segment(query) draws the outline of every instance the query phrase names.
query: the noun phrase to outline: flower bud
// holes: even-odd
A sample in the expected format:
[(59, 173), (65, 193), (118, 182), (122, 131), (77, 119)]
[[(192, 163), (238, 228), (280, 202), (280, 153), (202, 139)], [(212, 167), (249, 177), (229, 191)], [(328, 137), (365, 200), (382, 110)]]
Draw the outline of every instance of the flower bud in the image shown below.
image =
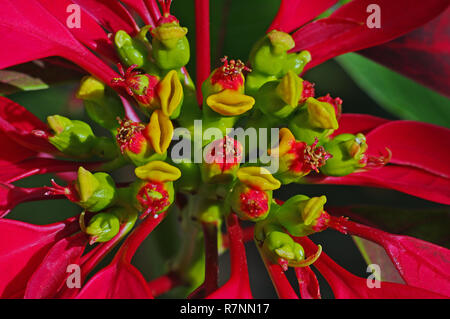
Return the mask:
[(125, 72), (120, 64), (118, 64), (119, 73), (123, 77), (119, 78), (114, 78), (111, 82), (112, 86), (122, 87), (126, 90), (129, 95), (134, 97), (135, 99), (143, 109), (144, 111), (149, 112), (157, 107), (157, 102), (155, 89), (159, 81), (157, 77), (147, 74), (143, 74), (139, 71), (132, 71), (136, 68), (136, 64), (131, 66)]
[(75, 188), (78, 194), (78, 205), (91, 212), (98, 212), (112, 205), (116, 201), (117, 192), (114, 181), (111, 176), (106, 173), (100, 172), (93, 174), (81, 167), (78, 169), (78, 176), (75, 184)]
[(238, 179), (234, 184), (227, 200), (230, 204), (233, 210), (241, 219), (246, 220), (257, 221), (265, 219), (269, 213), (272, 200), (272, 191), (279, 188), (281, 185), (279, 181), (273, 177), (267, 169), (260, 167), (245, 167), (238, 170), (237, 175)]
[(187, 64), (190, 58), (190, 50), (189, 43), (186, 36), (188, 29), (180, 26), (179, 21), (174, 16), (170, 15), (170, 2), (164, 11), (163, 16), (157, 23), (157, 27), (151, 30), (152, 38), (152, 53), (157, 65), (164, 70), (179, 69)]
[(140, 218), (142, 219), (151, 214), (155, 216), (164, 211), (174, 202), (174, 192), (173, 181), (177, 180), (181, 175), (181, 172), (175, 167), (167, 163), (160, 161), (153, 161), (135, 169), (135, 174), (140, 180), (134, 182), (132, 187), (134, 196), (134, 204), (137, 209), (142, 212)]
[(311, 62), (311, 55), (309, 51), (303, 50), (303, 51), (296, 53), (288, 53), (286, 62), (285, 63), (282, 72), (283, 75), (289, 71), (293, 71), (296, 75), (300, 75), (303, 71), (303, 70), (307, 63)]
[[(289, 262), (299, 262), (305, 259), (305, 255), (303, 247), (299, 244), (294, 241), (289, 235), (281, 231), (271, 231), (267, 236), (264, 241), (263, 246), (263, 250), (265, 254), (269, 257), (272, 263), (281, 264), (281, 265), (285, 264), (287, 266)], [(284, 270), (287, 271), (286, 267)]]
[(120, 229), (120, 221), (118, 217), (114, 214), (109, 212), (103, 212), (95, 215), (91, 218), (87, 226), (84, 231), (87, 234), (91, 236), (90, 243), (91, 245), (97, 242), (106, 242), (110, 240), (117, 235)]
[(123, 30), (119, 30), (114, 37), (114, 45), (121, 61), (126, 67), (129, 67), (136, 64), (136, 67), (146, 69), (146, 64), (150, 63), (149, 54), (150, 53), (148, 49), (142, 41), (133, 38)]
[(310, 97), (305, 102), (305, 107), (300, 108), (294, 117), (289, 122), (288, 126), (296, 139), (310, 144), (314, 143), (316, 137), (320, 140), (330, 135), (335, 130), (338, 128), (338, 124), (334, 107), (330, 104), (325, 102), (321, 102), (314, 98)]
[(294, 72), (290, 71), (280, 80), (268, 82), (261, 87), (255, 97), (257, 102), (256, 105), (264, 114), (282, 119), (290, 116), (298, 106), (300, 104), (309, 97), (315, 93), (310, 82), (305, 81), (299, 77)]
[(76, 120), (71, 120), (65, 117), (59, 115), (55, 115), (47, 117), (48, 124), (55, 134), (49, 137), (49, 142), (64, 154), (80, 158), (84, 158), (91, 155), (91, 151), (96, 142), (96, 138), (90, 126), (84, 122)]
[(98, 124), (107, 129), (112, 131), (117, 129), (118, 125), (116, 118), (118, 117), (123, 118), (125, 113), (123, 106), (120, 100), (117, 96), (117, 94), (112, 94), (105, 85), (105, 84), (91, 76), (86, 76), (82, 78), (80, 87), (77, 92), (76, 96), (84, 101), (84, 106), (89, 117)]
[(250, 63), (254, 71), (267, 75), (271, 75), (278, 76), (282, 71), (287, 59), (287, 51), (295, 47), (295, 43), (292, 37), (287, 33), (280, 31), (272, 30), (264, 37), (255, 44), (250, 53)]
[(311, 145), (301, 141), (296, 141), (292, 133), (286, 128), (281, 128), (279, 135), (279, 142), (278, 147), (269, 150), (269, 154), (279, 158), (279, 169), (274, 176), (284, 184), (288, 184), (292, 182), (297, 182), (304, 176), (313, 171), (319, 172), (319, 168), (323, 166), (331, 157), (331, 155), (325, 151), (324, 147), (320, 146), (317, 146), (318, 140), (316, 139), (314, 143)]
[(324, 205), (327, 201), (325, 196), (309, 198), (309, 197), (302, 195), (296, 195), (287, 201), (277, 210), (276, 219), (291, 235), (299, 237), (303, 236), (307, 236), (316, 232), (320, 232), (328, 227), (328, 223), (330, 219), (330, 215), (324, 211)]
[(350, 134), (341, 134), (335, 137), (330, 141), (324, 144), (324, 146), (333, 156), (329, 159), (325, 165), (320, 168), (320, 172), (329, 176), (344, 176), (352, 173), (357, 169), (366, 166), (367, 159), (365, 155), (367, 148), (366, 139), (364, 135), (360, 133), (356, 135)]
[(208, 183), (226, 183), (232, 181), (239, 167), (242, 157), (243, 148), (241, 144), (236, 140), (227, 136), (212, 142), (205, 147), (203, 152), (205, 161), (201, 165), (200, 169), (203, 182)]

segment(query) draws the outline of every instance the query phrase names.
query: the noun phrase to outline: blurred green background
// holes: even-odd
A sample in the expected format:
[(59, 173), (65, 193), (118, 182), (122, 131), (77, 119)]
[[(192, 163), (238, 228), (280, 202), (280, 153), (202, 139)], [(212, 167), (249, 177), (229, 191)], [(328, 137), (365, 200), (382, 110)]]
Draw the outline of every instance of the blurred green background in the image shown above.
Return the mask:
[[(327, 62), (307, 72), (304, 78), (316, 84), (316, 94), (320, 96), (329, 93), (344, 100), (343, 111), (349, 113), (365, 113), (391, 119), (409, 119), (425, 121), (449, 127), (450, 115), (450, 104), (448, 99), (406, 78), (355, 54), (351, 54)], [(370, 221), (384, 223), (384, 230), (412, 235), (450, 248), (448, 232), (450, 221), (448, 207), (419, 199), (394, 191), (364, 187), (310, 185), (290, 185), (275, 195), (284, 200), (295, 194), (306, 194), (310, 196), (327, 195), (329, 206), (360, 205), (377, 207), (367, 216)], [(212, 0), (211, 5), (211, 55), (213, 68), (219, 65), (219, 59), (225, 55), (245, 61), (254, 42), (263, 35), (273, 18), (279, 6), (279, 0)], [(76, 119), (86, 119), (82, 105), (74, 96), (77, 83), (50, 85), (49, 89), (14, 93), (8, 97), (26, 107), (43, 120), (49, 115), (57, 113)], [(368, 277), (366, 262), (351, 237), (343, 235), (332, 230), (311, 236), (318, 243), (322, 244), (325, 252), (346, 269), (361, 277)], [(75, 205), (63, 200), (20, 204), (8, 217), (38, 224), (45, 224), (58, 221), (77, 214), (81, 210)], [(162, 252), (158, 252), (155, 241), (157, 236), (165, 236), (164, 224), (141, 245), (133, 262), (148, 280), (164, 273), (167, 267)], [(277, 298), (254, 244), (249, 242), (247, 249), (252, 290), (256, 298)], [(190, 74), (195, 77), (195, 54), (194, 1), (175, 0), (172, 7), (173, 13), (189, 31), (188, 35), (191, 45), (191, 61), (188, 67)], [(15, 184), (22, 186), (36, 186), (49, 185), (50, 175), (30, 177)], [(221, 258), (221, 283), (225, 282), (229, 275), (227, 267), (229, 255), (225, 253)], [(319, 275), (323, 298), (332, 298), (332, 293), (324, 279)], [(392, 277), (390, 263), (383, 263), (381, 276), (395, 281), (399, 278)], [(295, 287), (295, 279), (291, 270), (288, 275)], [(130, 174), (126, 167), (118, 175)], [(99, 267), (106, 265), (108, 258)], [(382, 254), (375, 258), (385, 258)]]

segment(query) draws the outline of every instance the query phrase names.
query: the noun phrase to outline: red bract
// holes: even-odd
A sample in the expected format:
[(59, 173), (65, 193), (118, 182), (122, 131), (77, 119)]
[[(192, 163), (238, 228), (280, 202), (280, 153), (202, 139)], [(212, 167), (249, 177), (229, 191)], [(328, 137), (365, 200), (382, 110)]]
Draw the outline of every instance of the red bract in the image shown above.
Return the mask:
[[(367, 284), (367, 279), (355, 276), (344, 269), (337, 264), (323, 252), (314, 265), (325, 278), (330, 285), (336, 298), (353, 299), (367, 298), (376, 299), (435, 299), (446, 298), (442, 295), (426, 290), (395, 283), (381, 282), (379, 288), (369, 288)], [(317, 249), (316, 245), (306, 237), (295, 238), (306, 250), (312, 252)]]
[(379, 156), (387, 148), (393, 153), (389, 164), (380, 168), (356, 173), (341, 177), (326, 177), (322, 178), (308, 177), (312, 181), (319, 183), (330, 184), (360, 185), (390, 188), (419, 197), (445, 204), (450, 204), (450, 182), (448, 166), (442, 163), (448, 162), (449, 152), (450, 130), (442, 127), (424, 123), (409, 121), (393, 121), (389, 122), (383, 119), (365, 115), (344, 114), (340, 122), (340, 126), (336, 134), (362, 132), (366, 135), (368, 146), (368, 156)]
[[(349, 2), (338, 9), (327, 18), (314, 21), (295, 32), (293, 36), (296, 42), (294, 51), (309, 50), (313, 60), (307, 65), (305, 70), (310, 68), (338, 55), (362, 49), (384, 43), (402, 35), (430, 21), (447, 8), (448, 2), (444, 0), (434, 0), (414, 6), (409, 0), (388, 1), (390, 0), (377, 1), (377, 5), (382, 9), (382, 23), (381, 28), (368, 28), (366, 21), (369, 15), (366, 10), (373, 1), (369, 0), (359, 0)], [(293, 15), (289, 19), (296, 19)]]
[(100, 271), (85, 285), (76, 298), (80, 299), (103, 298), (109, 298), (113, 299), (128, 298), (150, 299), (153, 298), (150, 289), (141, 273), (130, 263), (133, 256), (140, 244), (165, 217), (166, 211), (153, 218), (148, 218), (144, 220), (140, 226), (136, 228), (119, 250), (111, 264)]
[(30, 112), (20, 105), (4, 97), (0, 97), (0, 131), (5, 134), (16, 143), (36, 152), (56, 153), (58, 152), (54, 146), (50, 144), (48, 140), (49, 128), (34, 115)]
[(79, 234), (64, 238), (56, 243), (49, 251), (41, 263), (37, 268), (29, 280), (25, 292), (24, 299), (41, 299), (55, 297), (60, 289), (65, 284), (65, 280), (68, 275), (67, 269), (69, 265), (74, 264), (78, 265), (81, 256), (88, 241), (88, 237), (83, 233), (77, 233)]
[(80, 228), (75, 217), (68, 220), (49, 225), (40, 226), (1, 218), (0, 223), (0, 293), (1, 298), (19, 298), (23, 297), (28, 281), (36, 269), (36, 265), (40, 264), (52, 246), (62, 239), (76, 232)]
[(384, 248), (402, 277), (408, 285), (426, 289), (433, 292), (450, 297), (450, 280), (447, 273), (450, 265), (450, 250), (418, 239), (407, 236), (394, 235), (360, 224), (348, 221), (343, 221), (341, 225), (345, 231), (352, 235), (356, 235), (377, 243)]
[[(113, 170), (103, 162), (76, 162), (60, 160), (52, 156), (61, 155), (48, 141), (49, 128), (23, 107), (0, 96), (0, 141), (4, 150), (0, 157), (0, 218), (21, 202), (59, 198), (63, 192), (48, 192), (48, 188), (22, 188), (10, 184), (31, 175), (47, 173), (68, 173), (74, 186), (74, 172), (83, 164), (77, 187), (84, 199), (78, 201), (85, 211), (81, 219), (73, 218), (51, 225), (38, 226), (4, 219), (0, 219), (0, 298), (154, 298), (177, 286), (189, 284), (178, 269), (170, 269), (167, 274), (148, 282), (131, 261), (140, 244), (165, 218), (167, 211), (150, 215), (135, 210), (147, 206), (170, 206), (179, 196), (176, 182), (182, 170), (163, 162), (149, 169), (150, 160), (140, 166), (139, 182), (148, 178), (147, 187), (119, 191), (106, 176), (86, 171)], [(450, 250), (411, 237), (395, 235), (329, 215), (323, 208), (325, 196), (303, 199), (301, 195), (293, 206), (285, 207), (280, 220), (259, 233), (250, 228), (242, 229), (237, 215), (233, 211), (224, 213), (217, 206), (198, 217), (202, 212), (189, 212), (188, 219), (199, 221), (203, 227), (205, 269), (204, 281), (188, 298), (252, 298), (244, 241), (254, 238), (279, 298), (298, 299), (298, 295), (285, 276), (288, 267), (295, 267), (301, 298), (320, 299), (321, 295), (317, 278), (310, 267), (312, 263), (328, 282), (337, 298), (450, 298), (450, 281), (446, 274), (450, 261)], [(135, 11), (150, 28), (179, 21), (170, 14), (171, 0), (160, 0), (161, 12), (156, 0), (60, 0), (3, 0), (0, 4), (0, 68), (51, 56), (60, 56), (75, 63), (104, 83), (114, 87), (119, 75), (109, 66), (120, 62), (114, 50), (112, 35), (121, 29), (133, 37), (141, 31), (128, 9)], [(448, 19), (448, 12), (424, 28), (399, 40), (402, 46), (390, 41), (427, 23), (448, 7), (448, 0), (430, 0), (426, 2), (400, 0), (380, 0), (382, 27), (373, 29), (367, 26), (369, 0), (354, 0), (333, 12), (330, 17), (310, 22), (321, 13), (336, 4), (337, 0), (282, 0), (280, 8), (269, 29), (294, 33), (295, 51), (308, 50), (312, 58), (305, 70), (340, 54), (387, 43), (364, 53), (414, 78), (423, 77), (424, 83), (442, 90), (448, 89), (447, 81), (448, 65), (443, 60), (437, 60), (438, 74), (428, 70), (397, 64), (378, 52), (385, 49), (409, 63), (425, 52), (434, 58), (447, 52), (448, 44), (435, 35)], [(386, 187), (441, 203), (450, 204), (450, 172), (449, 168), (450, 130), (428, 124), (409, 121), (390, 121), (369, 115), (349, 114), (340, 115), (342, 99), (326, 96), (317, 98), (334, 106), (340, 127), (331, 135), (364, 133), (367, 143), (351, 141), (353, 155), (368, 145), (365, 159), (369, 164), (356, 172), (343, 177), (305, 176), (308, 182)], [(354, 276), (338, 265), (307, 237), (294, 237), (286, 233), (292, 218), (297, 225), (288, 230), (301, 236), (303, 231), (314, 232), (330, 228), (373, 241), (383, 247), (407, 285), (383, 282), (380, 288), (369, 288), (366, 279)], [(173, 97), (176, 108), (194, 96), (190, 79), (184, 66), (178, 68), (185, 79), (184, 83), (161, 66), (161, 74), (152, 78), (139, 102), (170, 103)], [(197, 103), (202, 104), (201, 85), (210, 74), (209, 1), (196, 0)], [(225, 61), (223, 73), (211, 77), (211, 83), (234, 92), (215, 92), (218, 101), (229, 109), (254, 98), (246, 96), (241, 71), (251, 72), (242, 62)], [(277, 179), (258, 175), (243, 177), (270, 188), (240, 195), (247, 205), (242, 210), (267, 211)], [(225, 284), (218, 288), (218, 237), (221, 216), (225, 219), (227, 232), (221, 246), (230, 250), (231, 276)], [(311, 147), (299, 140), (298, 155), (304, 156), (309, 165), (305, 171), (318, 170), (330, 156), (317, 137)], [(185, 40), (186, 30), (178, 25), (167, 25), (152, 39), (170, 48), (179, 35)], [(143, 220), (126, 239), (109, 265), (84, 282), (103, 258), (125, 237), (134, 225), (138, 212)], [(70, 264), (80, 264), (82, 287), (73, 289), (64, 285)], [(212, 198), (227, 202), (225, 186), (217, 191), (205, 181), (207, 197), (195, 202), (196, 209)], [(67, 7), (72, 4), (80, 6), (83, 28), (69, 28)], [(127, 118), (137, 123), (142, 122), (133, 109), (134, 100), (120, 95)], [(158, 118), (154, 136), (157, 144), (162, 136), (172, 134), (172, 123), (166, 127)], [(314, 96), (314, 86), (303, 80), (300, 99), (301, 104)], [(154, 83), (166, 80), (167, 92), (156, 92), (170, 96), (170, 101), (151, 92)], [(229, 75), (238, 74), (239, 85), (224, 85)], [(83, 253), (89, 237), (99, 241), (93, 249)], [(130, 91), (135, 83), (124, 74), (124, 87)], [(292, 48), (286, 34), (275, 41)], [(431, 45), (423, 45), (423, 34), (434, 36)], [(291, 95), (292, 87), (287, 85), (276, 90)], [(237, 169), (242, 154), (237, 152), (232, 165)], [(301, 209), (301, 218), (295, 214), (290, 215), (289, 208)], [(187, 179), (200, 178), (196, 171), (190, 171)], [(132, 64), (128, 75), (139, 76), (131, 71), (138, 65)], [(85, 92), (91, 99), (99, 92)], [(211, 114), (217, 122), (222, 120), (218, 114)], [(266, 242), (269, 232), (274, 242)], [(110, 144), (99, 144), (109, 151)], [(380, 154), (389, 159), (388, 165)], [(194, 236), (187, 238), (196, 243)], [(119, 133), (117, 141), (123, 141)], [(151, 178), (161, 179), (154, 183)], [(325, 115), (318, 111), (317, 117)]]
[(384, 44), (360, 51), (359, 53), (365, 56), (413, 79), (445, 95), (449, 96), (450, 92), (450, 85), (448, 79), (450, 72), (450, 63), (449, 36), (446, 30), (450, 22), (450, 10), (449, 8), (440, 15), (422, 27), (394, 40)]
[(108, 84), (112, 78), (117, 77), (117, 74), (86, 48), (77, 41), (68, 29), (63, 25), (53, 16), (36, 0), (21, 0), (15, 1), (5, 0), (0, 3), (0, 25), (2, 30), (0, 37), (3, 47), (0, 53), (0, 68), (5, 68), (20, 63), (28, 62), (32, 60), (56, 55), (63, 57), (74, 62), (104, 81)]

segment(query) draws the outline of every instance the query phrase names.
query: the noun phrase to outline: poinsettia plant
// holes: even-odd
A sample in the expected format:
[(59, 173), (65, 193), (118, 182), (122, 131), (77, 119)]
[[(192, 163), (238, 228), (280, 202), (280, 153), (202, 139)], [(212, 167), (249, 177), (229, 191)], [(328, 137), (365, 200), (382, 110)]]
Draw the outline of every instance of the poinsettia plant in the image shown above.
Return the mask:
[[(244, 39), (251, 44), (250, 55), (241, 59), (224, 56), (212, 70), (209, 0), (195, 0), (195, 82), (189, 74), (191, 32), (172, 12), (181, 1), (159, 0), (0, 0), (0, 75), (9, 86), (40, 88), (24, 66), (40, 65), (41, 79), (60, 79), (55, 73), (78, 79), (76, 99), (82, 102), (89, 121), (49, 113), (45, 123), (24, 107), (5, 96), (0, 96), (0, 297), (6, 298), (154, 298), (177, 290), (176, 297), (201, 298), (253, 298), (244, 242), (254, 241), (279, 298), (322, 298), (314, 267), (328, 283), (336, 298), (448, 298), (450, 294), (450, 251), (444, 247), (390, 230), (409, 226), (411, 213), (394, 227), (398, 217), (383, 211), (385, 225), (372, 221), (350, 203), (344, 207), (328, 207), (326, 195), (308, 196), (301, 189), (310, 184), (334, 184), (387, 188), (443, 205), (450, 205), (450, 129), (432, 124), (409, 120), (390, 120), (366, 114), (346, 114), (343, 100), (332, 93), (319, 96), (320, 84), (307, 80), (308, 70), (336, 56), (356, 51), (448, 96), (448, 63), (448, 1), (322, 0), (282, 0), (272, 22), (259, 39)], [(374, 286), (335, 263), (326, 253), (329, 242), (314, 243), (308, 236), (330, 229), (367, 240), (383, 248), (401, 278), (396, 283), (378, 278)], [(20, 203), (64, 199), (79, 206), (77, 215), (51, 224), (37, 225), (7, 218)], [(150, 280), (133, 264), (133, 256), (146, 238), (159, 228), (158, 243), (166, 258), (167, 273)], [(232, 128), (276, 132), (269, 137), (259, 135), (253, 144), (228, 133)], [(231, 275), (224, 285), (219, 285), (219, 256), (229, 249)], [(21, 179), (48, 173), (55, 178), (42, 187), (20, 187)], [(296, 195), (281, 202), (286, 185), (296, 185)], [(293, 269), (299, 285), (293, 286), (285, 273)], [(179, 246), (176, 254), (168, 253), (175, 240)], [(423, 104), (416, 107), (432, 111), (432, 105)], [(214, 134), (198, 133), (198, 125)], [(366, 79), (380, 75), (367, 73)], [(275, 170), (266, 163), (276, 163)]]

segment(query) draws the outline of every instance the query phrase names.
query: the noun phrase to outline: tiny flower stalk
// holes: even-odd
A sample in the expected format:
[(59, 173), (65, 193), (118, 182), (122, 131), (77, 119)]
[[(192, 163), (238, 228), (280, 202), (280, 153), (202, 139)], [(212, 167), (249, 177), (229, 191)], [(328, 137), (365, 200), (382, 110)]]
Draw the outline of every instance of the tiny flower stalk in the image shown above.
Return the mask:
[(335, 137), (330, 141), (324, 144), (324, 147), (332, 154), (332, 158), (327, 161), (325, 165), (320, 168), (320, 172), (325, 175), (332, 176), (344, 176), (352, 173), (357, 169), (365, 167), (367, 163), (367, 157), (365, 153), (368, 147), (366, 143), (366, 139), (364, 135), (360, 133), (356, 135), (350, 134), (341, 134)]
[(153, 161), (135, 169), (135, 174), (139, 179), (134, 182), (131, 187), (132, 198), (135, 208), (142, 212), (140, 218), (142, 219), (151, 214), (155, 218), (163, 211), (165, 211), (174, 202), (174, 191), (173, 182), (180, 178), (181, 174), (181, 171), (175, 167), (162, 161)]
[(232, 187), (227, 199), (227, 201), (233, 210), (241, 219), (246, 220), (257, 221), (265, 219), (269, 213), (272, 200), (272, 191), (279, 188), (281, 184), (278, 180), (273, 177), (267, 169), (259, 167), (243, 167), (238, 170), (237, 175), (237, 179)]
[(338, 124), (334, 107), (329, 103), (320, 101), (314, 98), (310, 97), (305, 101), (305, 105), (298, 110), (293, 117), (290, 118), (288, 126), (291, 131), (296, 138), (309, 144), (312, 144), (317, 137), (320, 141), (332, 134), (334, 130), (338, 129)]
[(125, 114), (123, 106), (119, 98), (108, 89), (104, 83), (91, 76), (84, 76), (81, 81), (80, 87), (77, 92), (76, 97), (83, 100), (86, 112), (91, 119), (103, 127), (111, 131), (113, 131), (117, 129), (119, 125), (116, 119), (118, 117), (123, 118)]
[(47, 116), (47, 122), (54, 134), (48, 137), (49, 142), (65, 155), (76, 158), (89, 158), (98, 157), (106, 159), (112, 159), (116, 157), (118, 153), (115, 145), (112, 139), (104, 137), (96, 137), (88, 124), (82, 121), (76, 120), (71, 120), (65, 117), (59, 115)]
[(268, 151), (270, 155), (278, 158), (279, 162), (279, 168), (274, 176), (284, 184), (288, 184), (294, 182), (300, 182), (301, 178), (308, 174), (312, 171), (319, 172), (319, 169), (325, 165), (333, 156), (322, 146), (317, 146), (318, 142), (317, 137), (312, 145), (308, 145), (307, 143), (301, 141), (297, 141), (289, 129), (285, 128), (282, 128), (279, 133), (279, 141), (278, 146)]
[(200, 167), (201, 177), (204, 183), (230, 183), (234, 178), (242, 160), (243, 149), (240, 142), (230, 137), (226, 136), (225, 137), (214, 141), (209, 144), (204, 148), (203, 152), (205, 160)]
[(287, 33), (276, 30), (272, 30), (261, 39), (255, 43), (250, 53), (250, 62), (253, 72), (247, 76), (246, 89), (251, 96), (255, 94), (261, 86), (268, 82), (277, 80), (285, 75), (291, 69), (297, 76), (302, 72), (305, 65), (311, 60), (311, 56), (308, 51), (302, 51), (298, 53), (288, 53), (295, 45), (293, 38)]

